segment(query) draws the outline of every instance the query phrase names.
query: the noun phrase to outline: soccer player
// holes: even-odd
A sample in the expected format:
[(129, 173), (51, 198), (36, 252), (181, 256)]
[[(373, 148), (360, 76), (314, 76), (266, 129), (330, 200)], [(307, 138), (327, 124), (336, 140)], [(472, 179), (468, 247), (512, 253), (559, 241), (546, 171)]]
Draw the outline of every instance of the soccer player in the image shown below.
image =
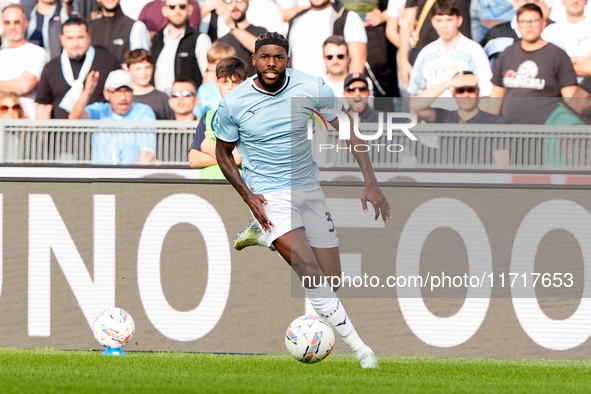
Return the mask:
[[(234, 245), (237, 249), (256, 244), (275, 248), (300, 278), (304, 276), (315, 279), (317, 284), (326, 276), (337, 276), (341, 274), (338, 240), (324, 196), (317, 180), (319, 171), (312, 157), (311, 143), (307, 138), (307, 116), (295, 116), (292, 123), (292, 101), (304, 98), (306, 105), (319, 109), (343, 110), (343, 106), (321, 79), (287, 68), (289, 61), (289, 43), (282, 35), (270, 31), (257, 39), (253, 56), (256, 74), (227, 94), (220, 103), (215, 128), (217, 140), (216, 155), (223, 173), (249, 207), (256, 221), (243, 234), (241, 239), (251, 238), (254, 242)], [(332, 288), (327, 286), (314, 288), (308, 283), (306, 294), (317, 313), (329, 322), (339, 337), (352, 349), (363, 368), (378, 368), (378, 363), (374, 352), (361, 340)], [(353, 151), (364, 175), (365, 187), (361, 197), (363, 209), (367, 213), (367, 201), (374, 205), (376, 221), (381, 214), (384, 221), (391, 217), (392, 210), (378, 186), (367, 154)], [(242, 158), (243, 178), (240, 175), (232, 153), (236, 145)], [(336, 115), (324, 116), (338, 130), (339, 124)], [(362, 143), (352, 131), (351, 144)]]

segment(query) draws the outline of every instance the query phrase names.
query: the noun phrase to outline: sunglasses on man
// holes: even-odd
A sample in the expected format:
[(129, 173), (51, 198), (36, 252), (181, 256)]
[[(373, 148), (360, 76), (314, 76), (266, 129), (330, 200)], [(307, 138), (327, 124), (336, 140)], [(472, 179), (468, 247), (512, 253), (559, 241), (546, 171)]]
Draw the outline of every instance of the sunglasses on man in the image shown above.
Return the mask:
[(189, 90), (185, 90), (181, 91), (175, 91), (171, 92), (171, 97), (177, 98), (180, 97), (194, 97), (195, 95), (196, 94)]
[(343, 90), (346, 92), (352, 93), (354, 92), (357, 90), (359, 90), (361, 92), (368, 92), (369, 90), (370, 89), (366, 86), (364, 87), (348, 87)]
[(15, 111), (19, 111), (23, 108), (18, 104), (16, 104), (12, 106), (4, 105), (0, 106), (0, 112), (3, 113), (8, 113), (9, 110)]
[(345, 54), (339, 54), (337, 55), (325, 55), (326, 59), (330, 61), (336, 56), (337, 59), (342, 60), (345, 58)]
[(177, 6), (181, 9), (179, 10), (184, 10), (186, 9), (188, 5), (186, 4), (171, 4), (167, 6), (171, 9), (169, 10), (175, 10)]
[(468, 93), (476, 93), (478, 87), (472, 86), (468, 87), (464, 87), (454, 88), (454, 91), (459, 94)]

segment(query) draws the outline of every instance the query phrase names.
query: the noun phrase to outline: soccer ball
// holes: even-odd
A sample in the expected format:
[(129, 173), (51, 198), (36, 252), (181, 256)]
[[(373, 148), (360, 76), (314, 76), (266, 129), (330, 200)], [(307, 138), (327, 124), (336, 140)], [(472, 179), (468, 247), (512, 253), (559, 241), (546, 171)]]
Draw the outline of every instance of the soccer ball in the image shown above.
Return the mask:
[(101, 345), (109, 349), (119, 349), (125, 346), (133, 336), (135, 331), (135, 324), (133, 318), (124, 310), (120, 308), (114, 307), (101, 312), (98, 316), (93, 326), (93, 332), (96, 339)]
[(332, 329), (328, 323), (320, 317), (312, 315), (304, 315), (296, 319), (291, 323), (286, 332), (285, 343), (288, 351), (295, 359), (304, 363), (315, 363), (321, 361), (329, 355), (333, 349), (335, 341), (335, 335)]

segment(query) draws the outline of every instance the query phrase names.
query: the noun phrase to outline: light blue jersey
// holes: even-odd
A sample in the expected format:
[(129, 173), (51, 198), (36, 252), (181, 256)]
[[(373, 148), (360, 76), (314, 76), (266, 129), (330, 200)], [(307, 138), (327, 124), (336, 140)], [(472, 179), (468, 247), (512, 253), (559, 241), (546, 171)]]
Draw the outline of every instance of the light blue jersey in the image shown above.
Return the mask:
[[(258, 194), (301, 187), (315, 183), (319, 174), (318, 167), (313, 159), (311, 142), (307, 137), (307, 123), (312, 112), (309, 108), (319, 111), (323, 109), (341, 110), (343, 106), (323, 80), (288, 68), (285, 85), (273, 93), (265, 91), (255, 85), (256, 74), (228, 93), (221, 101), (214, 125), (217, 139), (227, 142), (237, 142), (238, 150), (242, 158), (243, 178), (246, 184), (252, 192)], [(334, 120), (336, 115), (323, 115), (327, 122)]]
[[(146, 151), (155, 153), (156, 145), (156, 139), (155, 134), (151, 133), (125, 132), (93, 132), (91, 135), (91, 158), (93, 164), (137, 164), (140, 155), (142, 151)], [(144, 121), (157, 120), (152, 108), (147, 105), (139, 103), (132, 103), (130, 110), (127, 114), (123, 116), (113, 113), (110, 103), (94, 103), (85, 107), (85, 109), (90, 119)]]

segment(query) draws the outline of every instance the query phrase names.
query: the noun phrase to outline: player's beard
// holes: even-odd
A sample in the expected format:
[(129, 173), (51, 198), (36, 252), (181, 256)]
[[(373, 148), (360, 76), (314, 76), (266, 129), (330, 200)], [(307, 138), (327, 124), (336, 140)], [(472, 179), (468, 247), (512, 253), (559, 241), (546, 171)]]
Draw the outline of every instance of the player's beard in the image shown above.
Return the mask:
[(270, 84), (265, 82), (264, 78), (263, 80), (263, 75), (264, 71), (262, 72), (257, 69), (257, 77), (262, 88), (267, 91), (270, 92), (274, 92), (278, 90), (284, 84), (286, 76), (286, 74), (285, 70), (281, 73), (279, 73), (279, 77), (275, 82)]

